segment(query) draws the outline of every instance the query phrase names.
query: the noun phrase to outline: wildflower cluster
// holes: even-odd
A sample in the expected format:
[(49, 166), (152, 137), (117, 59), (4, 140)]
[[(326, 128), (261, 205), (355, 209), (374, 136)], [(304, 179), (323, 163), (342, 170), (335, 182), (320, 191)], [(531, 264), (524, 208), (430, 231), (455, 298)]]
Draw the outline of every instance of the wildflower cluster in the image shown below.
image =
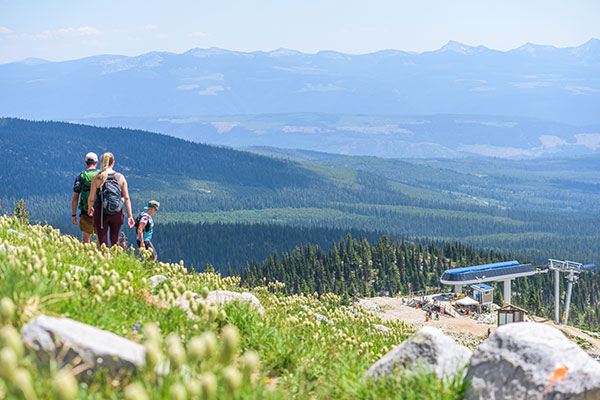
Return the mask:
[[(239, 277), (224, 277), (214, 272), (196, 273), (187, 269), (184, 263), (155, 263), (146, 257), (141, 258), (132, 250), (119, 247), (97, 249), (93, 244), (85, 245), (49, 226), (24, 225), (15, 217), (0, 217), (0, 398), (54, 398), (64, 400), (79, 398), (172, 399), (231, 399), (328, 398), (360, 398), (367, 385), (360, 378), (372, 363), (403, 340), (414, 329), (403, 323), (385, 323), (386, 329), (377, 329), (383, 322), (359, 306), (343, 305), (342, 299), (334, 294), (282, 295), (283, 283), (273, 282), (249, 289), (259, 300), (265, 312), (247, 303), (211, 304), (209, 293), (215, 290), (241, 291)], [(110, 331), (142, 345), (145, 351), (145, 365), (137, 367), (136, 373), (122, 372), (108, 378), (102, 373), (90, 375), (79, 365), (64, 365), (52, 355), (42, 360), (21, 341), (19, 331), (30, 319), (40, 315), (63, 316)]]

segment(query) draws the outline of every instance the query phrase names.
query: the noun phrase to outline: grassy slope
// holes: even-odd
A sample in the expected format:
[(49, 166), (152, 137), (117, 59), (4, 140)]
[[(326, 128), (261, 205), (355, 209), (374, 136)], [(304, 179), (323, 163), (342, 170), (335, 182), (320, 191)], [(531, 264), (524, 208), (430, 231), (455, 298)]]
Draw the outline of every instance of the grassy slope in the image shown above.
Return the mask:
[[(361, 377), (371, 364), (412, 332), (412, 328), (401, 323), (387, 323), (391, 330), (385, 333), (373, 328), (372, 324), (382, 322), (360, 309), (343, 306), (337, 296), (327, 295), (319, 299), (311, 295), (285, 297), (275, 293), (276, 286), (251, 288), (265, 307), (264, 316), (247, 306), (232, 303), (221, 310), (198, 310), (198, 320), (192, 320), (179, 308), (172, 306), (172, 299), (185, 291), (200, 292), (205, 288), (239, 290), (237, 278), (223, 278), (213, 273), (189, 274), (182, 264), (159, 264), (137, 259), (133, 253), (119, 248), (110, 249), (110, 259), (90, 246), (85, 246), (49, 227), (23, 225), (11, 218), (0, 217), (0, 242), (19, 247), (17, 252), (0, 252), (0, 298), (9, 299), (16, 305), (16, 314), (3, 312), (2, 337), (14, 328), (19, 329), (31, 318), (40, 314), (61, 315), (108, 330), (137, 342), (157, 343), (149, 334), (148, 324), (155, 323), (160, 327), (160, 344), (169, 336), (166, 354), (171, 358), (171, 365), (176, 365), (172, 344), (181, 338), (189, 357), (191, 339), (207, 332), (218, 336), (218, 349), (224, 345), (223, 328), (229, 324), (236, 326), (241, 336), (241, 353), (256, 351), (260, 358), (260, 370), (242, 381), (241, 387), (235, 391), (227, 390), (227, 364), (242, 368), (244, 356), (236, 356), (233, 361), (219, 361), (217, 354), (207, 355), (198, 362), (186, 361), (192, 379), (185, 381), (182, 367), (160, 377), (148, 367), (136, 376), (124, 375), (109, 383), (98, 375), (88, 383), (77, 385), (79, 398), (121, 398), (125, 387), (133, 382), (143, 387), (151, 398), (169, 398), (183, 388), (191, 395), (195, 384), (204, 387), (207, 377), (213, 373), (217, 380), (217, 398), (261, 399), (298, 398), (396, 398), (400, 392), (406, 398), (457, 399), (465, 388), (462, 382), (442, 383), (429, 374), (418, 374), (408, 378), (375, 383), (362, 381)], [(34, 391), (37, 398), (55, 398), (57, 366), (49, 361), (35, 362), (31, 354), (18, 359), (19, 373), (36, 377), (35, 386), (11, 379), (14, 368), (0, 368), (0, 397), (20, 397), (24, 391)], [(171, 279), (151, 291), (148, 285), (148, 277), (160, 273)], [(163, 309), (147, 299), (152, 293), (165, 300)], [(325, 315), (335, 322), (332, 326), (315, 319), (314, 312)], [(69, 264), (82, 266), (86, 270), (76, 274), (69, 268)], [(132, 329), (138, 321), (143, 327), (138, 334)], [(4, 340), (2, 352), (10, 352), (8, 343)], [(8, 229), (13, 229), (26, 234), (22, 238)]]

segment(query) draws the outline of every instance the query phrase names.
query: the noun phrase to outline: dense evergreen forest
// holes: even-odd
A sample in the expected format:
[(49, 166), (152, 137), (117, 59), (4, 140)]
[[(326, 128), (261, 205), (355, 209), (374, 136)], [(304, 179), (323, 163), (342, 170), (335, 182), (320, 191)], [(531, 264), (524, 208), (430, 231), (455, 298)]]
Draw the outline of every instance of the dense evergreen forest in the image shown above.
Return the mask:
[[(189, 142), (164, 135), (135, 130), (116, 128), (103, 128), (58, 122), (36, 122), (10, 118), (0, 118), (0, 147), (4, 151), (0, 160), (0, 184), (2, 188), (2, 197), (22, 197), (26, 195), (44, 195), (68, 192), (72, 187), (76, 174), (85, 167), (83, 157), (88, 151), (95, 151), (98, 155), (108, 151), (114, 153), (116, 162), (115, 168), (132, 180), (132, 191), (148, 191), (168, 189), (193, 192), (196, 188), (176, 185), (184, 183), (181, 178), (220, 182), (225, 185), (240, 185), (273, 189), (277, 187), (295, 185), (303, 187), (313, 184), (316, 175), (288, 161), (241, 152), (229, 149)], [(168, 177), (179, 177), (172, 183)]]
[[(326, 251), (349, 234), (355, 237), (362, 237), (374, 243), (384, 232), (362, 230), (319, 227), (300, 227), (269, 223), (242, 224), (242, 223), (168, 223), (156, 225), (152, 241), (158, 252), (159, 260), (166, 262), (177, 262), (183, 260), (201, 273), (208, 267), (224, 275), (237, 274), (248, 261), (261, 261), (266, 259), (274, 252), (281, 253), (291, 251), (297, 246), (310, 245), (317, 245)], [(52, 224), (63, 232), (80, 238), (79, 228), (70, 223)], [(135, 244), (135, 232), (124, 225), (121, 229), (127, 236), (129, 244)]]
[[(244, 224), (202, 223), (198, 224), (184, 223), (168, 223), (156, 227), (156, 238), (153, 242), (158, 250), (161, 259), (176, 262), (182, 259), (194, 266), (197, 271), (204, 271), (207, 264), (224, 274), (238, 273), (241, 267), (249, 260), (265, 261), (274, 251), (279, 253), (289, 251), (302, 244), (315, 244), (322, 248), (327, 249), (331, 248), (334, 242), (344, 238), (348, 234), (348, 230), (322, 227), (291, 227), (278, 224)], [(382, 232), (362, 231), (353, 228), (349, 233), (357, 237), (363, 237), (375, 242)], [(134, 239), (132, 234), (130, 240)]]
[[(444, 270), (456, 267), (497, 262), (513, 259), (512, 255), (489, 251), (477, 251), (473, 248), (457, 242), (440, 245), (433, 243), (410, 243), (393, 240), (384, 235), (371, 245), (366, 238), (356, 239), (349, 235), (327, 251), (316, 245), (299, 246), (292, 251), (279, 254), (275, 252), (267, 259), (261, 263), (254, 261), (248, 262), (240, 274), (244, 284), (251, 286), (266, 282), (278, 281), (285, 283), (284, 293), (323, 293), (332, 292), (343, 296), (346, 300), (366, 296), (406, 294), (413, 293), (420, 294), (426, 289), (441, 287), (439, 280)], [(550, 318), (554, 316), (554, 287), (553, 274), (548, 273), (513, 280), (513, 303), (523, 307), (533, 314)], [(600, 329), (600, 273), (583, 274), (573, 289), (570, 320), (573, 324), (596, 330)], [(490, 283), (495, 286), (495, 303), (503, 303), (501, 284)], [(561, 310), (564, 306), (566, 282), (561, 284)]]

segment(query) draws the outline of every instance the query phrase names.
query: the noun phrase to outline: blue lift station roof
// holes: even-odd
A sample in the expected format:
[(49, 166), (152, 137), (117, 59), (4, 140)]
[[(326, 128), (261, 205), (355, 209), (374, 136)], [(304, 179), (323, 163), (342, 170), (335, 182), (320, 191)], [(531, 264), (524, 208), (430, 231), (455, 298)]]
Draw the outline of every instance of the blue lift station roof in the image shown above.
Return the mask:
[(504, 268), (506, 267), (519, 265), (519, 261), (514, 260), (510, 261), (489, 264), (479, 265), (467, 267), (457, 268), (447, 270), (443, 273), (454, 274), (459, 274), (469, 272), (475, 272), (496, 269)]
[(521, 264), (515, 260), (503, 262), (466, 267), (446, 270), (442, 275), (440, 279), (441, 283), (446, 284), (465, 284), (478, 283), (503, 280), (523, 276), (528, 276), (536, 273), (536, 268), (530, 264)]
[(489, 290), (493, 290), (494, 288), (490, 286), (483, 283), (478, 283), (480, 284), (475, 284), (471, 285), (472, 288), (485, 291)]

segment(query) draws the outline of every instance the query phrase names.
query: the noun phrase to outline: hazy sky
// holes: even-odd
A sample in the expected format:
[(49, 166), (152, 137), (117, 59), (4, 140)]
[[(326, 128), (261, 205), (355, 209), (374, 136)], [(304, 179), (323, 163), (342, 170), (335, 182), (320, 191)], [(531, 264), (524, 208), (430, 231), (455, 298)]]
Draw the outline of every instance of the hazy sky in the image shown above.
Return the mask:
[(160, 0), (0, 0), (0, 64), (30, 57), (39, 57), (51, 60), (64, 60), (99, 54), (116, 54), (133, 55), (155, 50), (162, 51), (183, 52), (195, 47), (207, 48), (212, 46), (241, 51), (270, 50), (283, 47), (308, 52), (328, 49), (351, 53), (363, 53), (392, 48), (419, 52), (437, 49), (450, 40), (504, 50), (517, 47), (527, 42), (565, 47), (581, 44), (593, 37), (600, 38), (600, 0), (379, 0), (362, 1), (348, 0), (256, 0), (234, 1), (230, 0), (196, 1)]

